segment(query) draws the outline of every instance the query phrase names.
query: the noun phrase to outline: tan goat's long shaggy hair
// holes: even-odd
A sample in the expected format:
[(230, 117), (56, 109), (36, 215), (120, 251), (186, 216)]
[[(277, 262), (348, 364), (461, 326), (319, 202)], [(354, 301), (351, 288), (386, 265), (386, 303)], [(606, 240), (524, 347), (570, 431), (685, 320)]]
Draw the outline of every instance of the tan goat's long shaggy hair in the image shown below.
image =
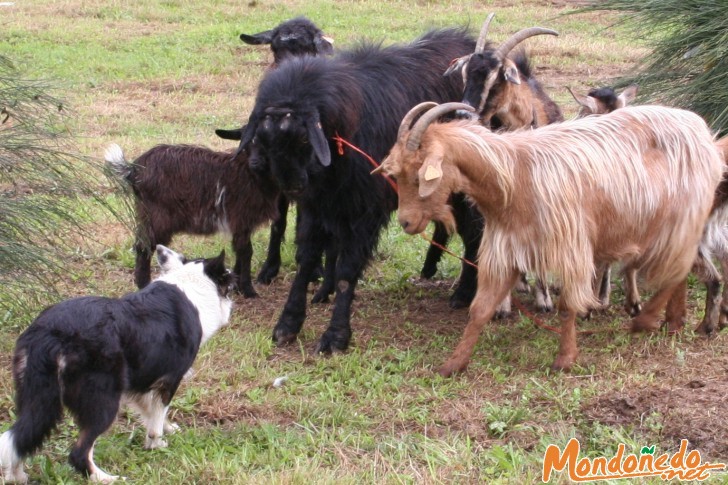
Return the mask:
[(651, 106), (620, 109), (609, 115), (565, 122), (532, 130), (495, 134), (469, 121), (431, 125), (422, 141), (423, 149), (431, 142), (446, 145), (444, 167), (451, 161), (458, 166), (469, 188), (460, 187), (474, 199), (485, 216), (486, 225), (479, 255), (479, 267), (497, 279), (506, 278), (513, 268), (545, 278), (550, 274), (562, 279), (566, 306), (582, 312), (596, 304), (591, 286), (596, 262), (621, 260), (638, 268), (648, 284), (657, 288), (676, 283), (686, 275), (694, 259), (723, 166), (709, 129), (700, 117), (687, 111)]

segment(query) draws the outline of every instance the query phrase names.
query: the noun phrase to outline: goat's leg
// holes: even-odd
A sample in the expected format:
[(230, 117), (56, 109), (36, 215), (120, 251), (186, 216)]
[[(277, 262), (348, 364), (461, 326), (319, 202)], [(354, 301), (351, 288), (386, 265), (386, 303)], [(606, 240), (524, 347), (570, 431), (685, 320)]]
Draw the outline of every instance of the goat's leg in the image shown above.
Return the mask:
[[(351, 305), (353, 301), (358, 280), (364, 270), (365, 260), (355, 251), (343, 250), (339, 252), (335, 275), (336, 284), (335, 301), (329, 326), (321, 337), (316, 349), (316, 353), (330, 353), (334, 351), (342, 351), (347, 349), (352, 333), (350, 325), (351, 311)], [(342, 248), (351, 248), (350, 244), (343, 243)]]
[[(437, 265), (441, 258), (443, 251), (442, 249), (434, 244), (430, 244), (426, 254), (426, 258), (420, 273), (420, 276), (425, 279), (429, 279), (433, 277), (437, 270)], [(433, 235), (433, 241), (443, 246), (447, 246), (449, 235), (444, 225), (435, 221), (435, 229)]]
[(143, 288), (149, 284), (151, 280), (151, 261), (154, 249), (158, 244), (168, 245), (171, 238), (167, 238), (163, 241), (146, 234), (145, 226), (141, 223), (137, 230), (136, 239), (134, 244), (135, 258), (135, 268), (134, 272), (135, 282), (139, 289)]
[(666, 305), (665, 316), (668, 332), (672, 333), (677, 332), (682, 330), (684, 326), (687, 313), (686, 303), (687, 301), (687, 277), (682, 283), (676, 286)]
[(559, 298), (558, 311), (561, 322), (561, 329), (558, 354), (551, 368), (557, 371), (565, 371), (570, 369), (576, 361), (578, 354), (578, 350), (576, 340), (576, 312), (566, 306), (566, 288), (564, 288)]
[(323, 280), (320, 286), (312, 298), (312, 303), (329, 303), (329, 296), (334, 293), (334, 289), (336, 274), (337, 251), (333, 245), (329, 244), (326, 250), (326, 256), (325, 260)]
[[(720, 306), (719, 327), (721, 329), (725, 328), (728, 324), (728, 286), (724, 281), (723, 289)], [(722, 274), (724, 279), (728, 273), (728, 254), (719, 254), (718, 257), (721, 267)]]
[(529, 293), (530, 291), (530, 286), (527, 278), (527, 274), (522, 272), (518, 281), (515, 286), (515, 290), (519, 292), (520, 293)]
[(443, 364), (439, 371), (442, 376), (447, 377), (464, 370), (468, 364), (478, 339), (485, 325), (493, 316), (497, 307), (514, 286), (519, 276), (519, 272), (515, 268), (505, 280), (494, 280), (480, 271), (478, 279), (478, 290), (471, 305), (469, 319), (460, 341), (448, 360)]
[(554, 308), (549, 289), (548, 284), (541, 279), (537, 277), (534, 291), (536, 300), (535, 305), (537, 310), (541, 312), (550, 312)]
[(717, 331), (720, 318), (721, 300), (720, 288), (721, 284), (721, 276), (710, 259), (700, 247), (692, 269), (693, 271), (706, 286), (706, 304), (704, 318), (701, 323), (696, 329), (696, 332), (707, 335)]
[(251, 234), (247, 231), (240, 234), (236, 234), (233, 238), (233, 245), (235, 249), (236, 257), (236, 262), (234, 267), (234, 271), (237, 277), (237, 291), (241, 292), (245, 298), (252, 298), (258, 296), (252, 284), (251, 275), (251, 262), (253, 253), (253, 249), (251, 239)]
[(456, 289), (451, 296), (449, 304), (451, 308), (463, 308), (471, 304), (477, 290), (477, 267), (473, 266), (477, 261), (479, 248), (482, 237), (484, 224), (483, 217), (473, 205), (468, 202), (463, 194), (454, 194), (451, 201), (456, 222), (456, 226), (464, 247), (464, 259), (471, 263), (463, 262), (461, 268), (461, 272)]
[(281, 263), (281, 246), (286, 230), (289, 201), (285, 196), (281, 194), (278, 200), (278, 207), (279, 217), (271, 225), (270, 236), (266, 259), (261, 268), (257, 277), (257, 282), (269, 285), (279, 272)]
[(611, 285), (611, 265), (607, 263), (600, 263), (597, 268), (597, 273), (594, 282), (594, 290), (599, 302), (599, 308), (604, 309), (608, 307), (610, 303)]
[(319, 227), (312, 230), (305, 229), (298, 243), (296, 259), (298, 263), (298, 269), (292, 283), (286, 303), (273, 332), (273, 340), (279, 345), (285, 345), (295, 340), (305, 320), (306, 310), (307, 288), (312, 275), (320, 263), (322, 253), (326, 243), (326, 236)]
[(662, 311), (665, 307), (668, 301), (676, 291), (683, 291), (678, 287), (685, 284), (686, 279), (676, 284), (659, 289), (647, 302), (639, 315), (633, 318), (631, 329), (632, 332), (653, 331), (659, 330), (660, 326), (659, 318)]
[(158, 244), (169, 246), (172, 239), (172, 236), (167, 228), (161, 228), (157, 227), (150, 231), (154, 234), (148, 235), (144, 232), (150, 229), (137, 229), (137, 235), (134, 247), (136, 255), (135, 268), (135, 282), (138, 288), (143, 288), (151, 282), (151, 260), (155, 249)]
[(636, 278), (637, 274), (637, 269), (630, 267), (624, 269), (625, 304), (624, 305), (625, 311), (632, 317), (639, 315), (642, 310), (641, 300)]

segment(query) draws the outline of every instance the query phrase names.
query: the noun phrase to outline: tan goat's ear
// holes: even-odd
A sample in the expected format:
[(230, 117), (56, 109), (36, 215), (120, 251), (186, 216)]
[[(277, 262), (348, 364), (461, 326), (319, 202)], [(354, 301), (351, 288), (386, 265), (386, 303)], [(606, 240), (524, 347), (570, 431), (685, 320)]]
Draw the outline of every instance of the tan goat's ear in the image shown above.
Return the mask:
[(430, 196), (438, 187), (442, 181), (443, 176), (442, 165), (442, 157), (436, 156), (429, 156), (424, 162), (418, 172), (419, 188), (419, 196), (423, 198)]
[(580, 105), (586, 108), (593, 114), (601, 114), (602, 112), (599, 106), (599, 101), (595, 98), (591, 96), (585, 96), (581, 98), (581, 100), (577, 99)]
[(511, 62), (507, 61), (504, 67), (504, 75), (506, 80), (512, 83), (517, 85), (521, 84), (521, 82), (518, 71), (517, 67)]
[(626, 106), (634, 100), (636, 96), (638, 89), (638, 85), (632, 85), (629, 86), (622, 91), (617, 98), (617, 107), (622, 108)]

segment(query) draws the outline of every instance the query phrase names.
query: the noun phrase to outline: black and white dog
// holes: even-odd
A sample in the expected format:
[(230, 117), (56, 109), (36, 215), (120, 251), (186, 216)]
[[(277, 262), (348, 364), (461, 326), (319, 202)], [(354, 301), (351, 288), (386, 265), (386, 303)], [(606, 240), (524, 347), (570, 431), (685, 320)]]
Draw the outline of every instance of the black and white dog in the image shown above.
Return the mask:
[(139, 413), (147, 431), (145, 448), (156, 448), (168, 445), (161, 437), (177, 428), (166, 420), (169, 404), (183, 377), (190, 368), (201, 345), (229, 320), (233, 304), (227, 295), (235, 277), (224, 267), (224, 251), (216, 258), (188, 261), (181, 255), (159, 244), (155, 250), (162, 275), (143, 290), (119, 298), (81, 297), (61, 302), (44, 310), (17, 340), (13, 363), (17, 421), (0, 438), (0, 468), (5, 482), (26, 482), (27, 476), (23, 469), (23, 459), (38, 450), (62, 417), (64, 405), (73, 414), (79, 427), (79, 436), (69, 456), (71, 465), (92, 480), (107, 483), (119, 478), (104, 472), (93, 463), (93, 449), (96, 438), (111, 426), (123, 402)]

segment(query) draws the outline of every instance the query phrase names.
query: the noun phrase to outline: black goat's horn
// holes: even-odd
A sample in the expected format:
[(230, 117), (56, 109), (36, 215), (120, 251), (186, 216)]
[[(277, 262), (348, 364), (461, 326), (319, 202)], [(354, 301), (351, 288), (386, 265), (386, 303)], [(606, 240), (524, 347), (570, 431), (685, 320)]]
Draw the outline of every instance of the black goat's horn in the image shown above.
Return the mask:
[(523, 29), (514, 34), (500, 45), (495, 52), (494, 56), (502, 61), (511, 51), (514, 48), (520, 43), (528, 38), (538, 35), (553, 35), (558, 36), (558, 32), (550, 29), (539, 27), (532, 27)]
[(469, 105), (463, 103), (453, 102), (437, 105), (437, 107), (429, 109), (417, 122), (412, 129), (407, 142), (406, 148), (411, 151), (414, 151), (418, 149), (420, 145), (422, 135), (429, 125), (438, 118), (443, 115), (452, 111), (459, 110), (464, 110), (472, 112), (476, 110)]
[(481, 30), (480, 35), (477, 41), (474, 53), (478, 54), (483, 52), (485, 45), (489, 26), (491, 22), (495, 15), (495, 13), (491, 12), (486, 19), (483, 25)]
[(404, 139), (410, 131), (412, 123), (417, 116), (424, 111), (435, 107), (438, 104), (434, 102), (423, 102), (413, 107), (403, 118), (401, 122), (397, 137), (397, 142)]

